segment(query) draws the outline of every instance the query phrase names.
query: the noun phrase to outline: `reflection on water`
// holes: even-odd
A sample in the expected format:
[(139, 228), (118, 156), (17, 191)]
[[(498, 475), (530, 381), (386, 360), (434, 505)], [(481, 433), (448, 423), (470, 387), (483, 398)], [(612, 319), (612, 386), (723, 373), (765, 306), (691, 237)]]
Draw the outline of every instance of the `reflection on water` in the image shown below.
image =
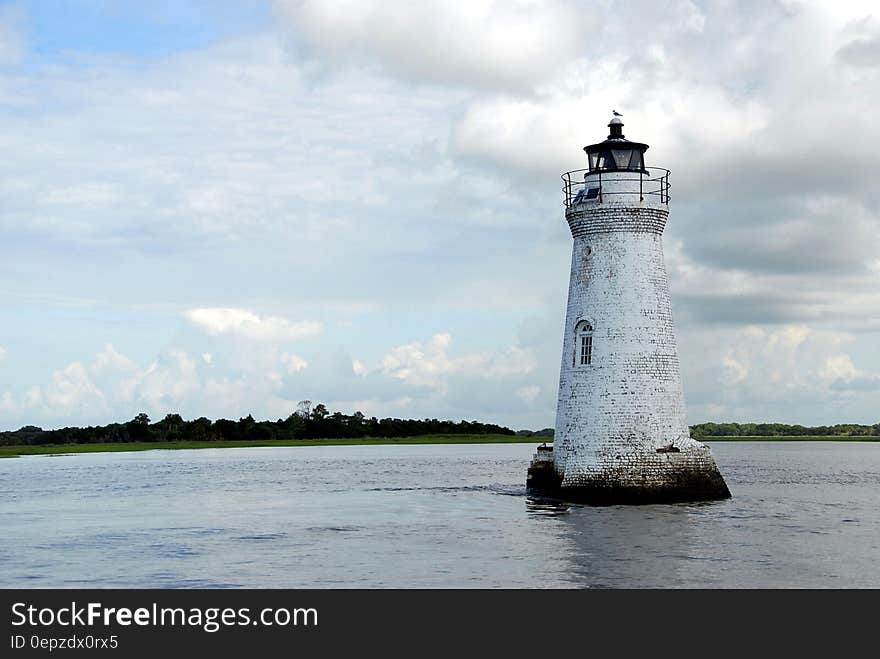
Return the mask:
[(526, 509), (530, 515), (541, 517), (541, 516), (552, 517), (563, 515), (569, 512), (571, 505), (560, 500), (532, 495), (526, 496)]
[(880, 444), (800, 443), (715, 443), (712, 449), (734, 494), (731, 500), (693, 504), (594, 507), (526, 496), (524, 477), (533, 446), (513, 445), (268, 448), (71, 455), (62, 460), (37, 456), (0, 461), (0, 587), (641, 587), (880, 586)]
[[(570, 545), (566, 555), (569, 561), (571, 575), (581, 586), (600, 587), (626, 586), (635, 584), (646, 587), (682, 585), (679, 573), (690, 546), (693, 523), (686, 508), (679, 505), (579, 508), (565, 517), (565, 537)], [(621, 541), (621, 533), (625, 534), (626, 541)]]

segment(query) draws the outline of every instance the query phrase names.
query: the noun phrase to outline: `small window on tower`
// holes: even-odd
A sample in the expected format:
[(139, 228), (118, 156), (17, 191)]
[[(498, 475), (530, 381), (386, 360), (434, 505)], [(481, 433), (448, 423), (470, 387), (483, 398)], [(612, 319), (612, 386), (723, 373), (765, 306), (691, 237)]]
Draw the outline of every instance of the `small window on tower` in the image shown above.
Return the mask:
[(587, 365), (591, 364), (592, 342), (592, 336), (585, 334), (581, 335), (580, 358), (580, 365)]
[(579, 366), (592, 365), (592, 350), (593, 328), (587, 321), (582, 321), (576, 326), (575, 359), (575, 365)]

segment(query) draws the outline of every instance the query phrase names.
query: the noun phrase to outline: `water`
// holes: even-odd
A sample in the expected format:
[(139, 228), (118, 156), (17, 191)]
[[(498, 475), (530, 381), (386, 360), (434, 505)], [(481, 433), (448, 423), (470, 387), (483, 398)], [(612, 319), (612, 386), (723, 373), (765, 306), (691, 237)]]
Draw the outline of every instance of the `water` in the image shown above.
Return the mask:
[(0, 587), (880, 587), (880, 444), (715, 442), (711, 447), (735, 497), (714, 503), (629, 507), (550, 506), (527, 498), (523, 482), (533, 445), (396, 446), (263, 448), (35, 456), (0, 461)]

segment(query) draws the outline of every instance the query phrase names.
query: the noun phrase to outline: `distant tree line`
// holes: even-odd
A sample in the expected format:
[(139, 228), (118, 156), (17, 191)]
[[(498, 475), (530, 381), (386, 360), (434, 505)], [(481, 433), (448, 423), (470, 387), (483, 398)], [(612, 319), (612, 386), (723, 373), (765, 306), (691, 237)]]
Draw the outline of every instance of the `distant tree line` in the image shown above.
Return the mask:
[(845, 437), (880, 436), (880, 423), (872, 425), (848, 424), (840, 424), (828, 426), (807, 426), (776, 423), (704, 423), (691, 426), (691, 436), (695, 438), (708, 437), (728, 436), (735, 437), (740, 436), (745, 437), (756, 436), (760, 437), (775, 436), (841, 436)]
[[(286, 418), (275, 421), (257, 421), (250, 415), (237, 421), (225, 419), (212, 421), (204, 417), (186, 421), (178, 414), (169, 414), (155, 423), (144, 412), (127, 422), (103, 426), (69, 427), (49, 431), (35, 426), (25, 426), (15, 431), (0, 432), (0, 446), (179, 441), (207, 442), (214, 441), (287, 441), (303, 439), (386, 438), (441, 434), (492, 434), (511, 435), (553, 441), (553, 428), (514, 431), (507, 427), (473, 421), (458, 421), (431, 419), (368, 418), (360, 412), (349, 415), (338, 412), (330, 413), (324, 404), (312, 405), (310, 401), (301, 401), (295, 412)], [(808, 426), (771, 423), (705, 423), (691, 426), (691, 436), (698, 439), (702, 437), (829, 436), (855, 437), (880, 436), (880, 425), (840, 424), (828, 426)]]
[(275, 421), (257, 421), (250, 415), (237, 421), (224, 419), (212, 421), (203, 417), (186, 422), (179, 414), (169, 414), (154, 424), (144, 412), (130, 421), (103, 426), (71, 427), (54, 430), (44, 430), (35, 426), (25, 426), (15, 431), (0, 432), (0, 446), (179, 441), (258, 441), (378, 437), (383, 438), (438, 434), (493, 434), (514, 435), (514, 431), (506, 427), (474, 421), (424, 420), (366, 417), (360, 411), (348, 416), (337, 411), (331, 414), (323, 404), (312, 406), (310, 401), (301, 401), (295, 412), (286, 418)]
[(518, 430), (515, 434), (520, 437), (532, 438), (531, 437), (546, 439), (553, 439), (555, 430), (552, 428), (546, 428), (537, 431), (527, 430)]

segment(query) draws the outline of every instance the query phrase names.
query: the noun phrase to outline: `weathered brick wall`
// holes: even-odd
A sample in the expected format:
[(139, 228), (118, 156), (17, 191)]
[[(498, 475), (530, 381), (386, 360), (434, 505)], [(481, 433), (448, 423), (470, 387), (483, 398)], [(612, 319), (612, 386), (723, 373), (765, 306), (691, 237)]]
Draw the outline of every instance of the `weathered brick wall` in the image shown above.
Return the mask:
[[(662, 243), (668, 211), (666, 205), (631, 202), (588, 202), (566, 212), (574, 240), (554, 442), (555, 468), (563, 487), (602, 486), (667, 486), (695, 473), (718, 470), (706, 446), (689, 438)], [(575, 326), (584, 319), (593, 326), (592, 364), (579, 366)], [(657, 453), (657, 449), (672, 444), (681, 451), (676, 453)]]

